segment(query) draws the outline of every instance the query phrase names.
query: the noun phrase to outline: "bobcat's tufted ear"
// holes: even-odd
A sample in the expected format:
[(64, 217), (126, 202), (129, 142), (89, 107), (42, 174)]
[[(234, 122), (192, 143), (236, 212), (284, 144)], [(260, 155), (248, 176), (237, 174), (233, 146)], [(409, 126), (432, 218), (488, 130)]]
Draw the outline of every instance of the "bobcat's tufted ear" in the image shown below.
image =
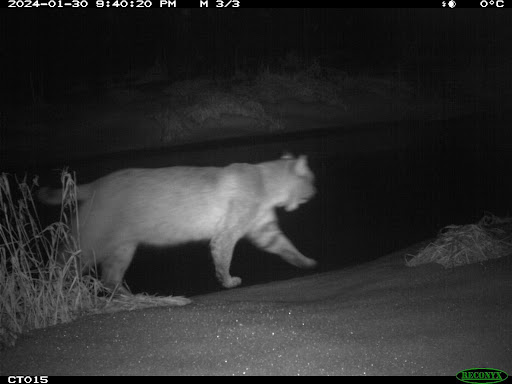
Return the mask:
[(300, 176), (303, 176), (309, 174), (309, 169), (307, 163), (307, 157), (306, 155), (302, 155), (296, 160), (295, 165), (295, 173)]

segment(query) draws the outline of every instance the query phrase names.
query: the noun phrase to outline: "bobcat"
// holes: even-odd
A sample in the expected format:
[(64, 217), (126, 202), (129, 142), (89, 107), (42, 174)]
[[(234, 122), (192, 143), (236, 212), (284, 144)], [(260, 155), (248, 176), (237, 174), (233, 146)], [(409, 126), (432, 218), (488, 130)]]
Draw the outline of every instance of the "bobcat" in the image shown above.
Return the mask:
[[(295, 158), (287, 154), (280, 159), (256, 164), (237, 163), (224, 167), (174, 167), (151, 169), (128, 169), (117, 171), (88, 184), (77, 186), (77, 196), (79, 201), (78, 224), (73, 224), (72, 233), (76, 240), (79, 233), (79, 244), (82, 250), (82, 259), (86, 266), (92, 266), (95, 262), (101, 265), (102, 281), (108, 286), (114, 288), (119, 286), (139, 244), (158, 245), (175, 245), (193, 241), (210, 240), (210, 247), (217, 278), (224, 288), (232, 288), (241, 284), (241, 278), (230, 276), (230, 266), (235, 245), (240, 238), (246, 237), (259, 248), (278, 255), (292, 265), (303, 268), (314, 268), (318, 262), (302, 255), (279, 229), (274, 209), (279, 206), (290, 212), (312, 198), (316, 192), (313, 182), (314, 176), (307, 164), (306, 155)], [(62, 191), (42, 188), (38, 195), (39, 199), (48, 204), (60, 204)]]

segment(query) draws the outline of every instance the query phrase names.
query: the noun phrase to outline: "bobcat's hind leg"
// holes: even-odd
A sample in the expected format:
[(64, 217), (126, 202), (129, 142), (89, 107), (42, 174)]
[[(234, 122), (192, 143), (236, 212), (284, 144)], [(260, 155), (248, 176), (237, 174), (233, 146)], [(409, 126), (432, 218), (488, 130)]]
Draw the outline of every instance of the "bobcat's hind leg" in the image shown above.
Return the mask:
[(248, 235), (249, 240), (258, 247), (268, 252), (276, 254), (290, 264), (300, 268), (313, 268), (317, 266), (317, 262), (314, 260), (303, 255), (281, 231), (276, 222), (270, 222), (255, 230), (250, 232)]
[(240, 277), (234, 277), (230, 275), (230, 267), (235, 246), (238, 241), (243, 235), (247, 226), (249, 212), (240, 204), (232, 202), (228, 210), (228, 214), (219, 225), (210, 243), (210, 247), (213, 260), (218, 281), (226, 288), (233, 288), (239, 286), (242, 281)]
[(110, 289), (119, 293), (128, 294), (130, 293), (122, 285), (124, 275), (132, 260), (136, 250), (136, 244), (125, 244), (115, 248), (109, 256), (101, 264), (101, 279), (105, 286)]
[(216, 273), (216, 277), (223, 287), (228, 288), (233, 288), (239, 286), (241, 283), (241, 278), (230, 276), (230, 268), (234, 247), (238, 239), (235, 239), (228, 235), (223, 237), (222, 235), (212, 239), (210, 245), (211, 251)]

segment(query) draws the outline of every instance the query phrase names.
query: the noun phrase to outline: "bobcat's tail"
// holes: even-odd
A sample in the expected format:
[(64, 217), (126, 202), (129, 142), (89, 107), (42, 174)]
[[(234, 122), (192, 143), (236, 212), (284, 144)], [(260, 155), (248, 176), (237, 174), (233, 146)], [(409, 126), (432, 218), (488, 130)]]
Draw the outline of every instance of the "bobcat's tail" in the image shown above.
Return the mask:
[[(46, 204), (52, 205), (56, 205), (61, 204), (62, 200), (62, 189), (54, 189), (47, 187), (43, 187), (38, 191), (37, 196), (40, 201)], [(76, 187), (77, 199), (78, 201), (85, 200), (89, 198), (93, 195), (93, 190), (90, 184), (85, 184)]]

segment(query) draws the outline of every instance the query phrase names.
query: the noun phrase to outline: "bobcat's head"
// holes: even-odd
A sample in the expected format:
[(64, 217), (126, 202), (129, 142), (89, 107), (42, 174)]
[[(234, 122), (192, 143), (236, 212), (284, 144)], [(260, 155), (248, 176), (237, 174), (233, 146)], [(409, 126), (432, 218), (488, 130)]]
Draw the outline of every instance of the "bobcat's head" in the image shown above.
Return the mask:
[(286, 154), (278, 161), (283, 162), (284, 172), (280, 175), (281, 179), (279, 183), (284, 190), (286, 198), (280, 206), (284, 207), (286, 211), (291, 211), (297, 209), (299, 205), (309, 201), (316, 193), (316, 189), (314, 185), (314, 176), (307, 163), (307, 158), (304, 154), (295, 159), (292, 155)]

